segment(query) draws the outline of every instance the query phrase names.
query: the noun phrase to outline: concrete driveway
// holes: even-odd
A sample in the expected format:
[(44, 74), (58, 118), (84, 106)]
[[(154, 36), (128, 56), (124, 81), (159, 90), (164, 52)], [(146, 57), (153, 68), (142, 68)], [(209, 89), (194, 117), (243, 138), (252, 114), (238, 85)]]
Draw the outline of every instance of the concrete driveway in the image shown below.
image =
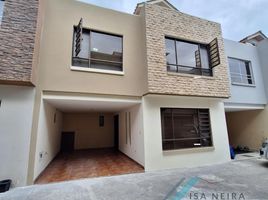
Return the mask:
[(154, 172), (107, 177), (87, 179), (44, 185), (37, 185), (21, 188), (13, 189), (6, 193), (0, 194), (0, 200), (91, 200), (106, 200), (110, 199), (119, 200), (137, 199), (146, 200), (156, 200), (164, 199), (169, 195), (172, 197), (168, 199), (191, 199), (195, 200), (204, 199), (226, 200), (241, 199), (268, 199), (268, 161), (255, 158), (246, 160), (234, 161), (228, 163), (217, 165), (196, 168), (186, 169), (166, 170)]

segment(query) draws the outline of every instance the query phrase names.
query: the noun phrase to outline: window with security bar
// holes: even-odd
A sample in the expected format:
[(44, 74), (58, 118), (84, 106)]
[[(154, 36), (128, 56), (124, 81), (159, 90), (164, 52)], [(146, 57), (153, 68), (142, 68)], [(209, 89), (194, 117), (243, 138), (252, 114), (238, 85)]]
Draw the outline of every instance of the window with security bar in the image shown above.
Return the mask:
[(250, 85), (254, 85), (254, 81), (252, 69), (251, 64), (251, 62), (249, 61), (233, 58), (228, 58), (229, 65), (230, 71), (231, 80), (232, 84)]
[(95, 31), (77, 26), (75, 28), (74, 26), (73, 52), (72, 65), (75, 66), (87, 68), (92, 68), (106, 70), (123, 71), (123, 65), (122, 67), (123, 57), (122, 59), (123, 53), (123, 40), (122, 36)]
[(212, 142), (210, 120), (209, 109), (195, 109), (173, 108), (161, 108), (161, 115), (162, 137), (162, 150), (170, 150), (190, 148), (204, 147), (208, 147), (212, 146)]
[(212, 69), (216, 66), (220, 64), (220, 60), (218, 46), (218, 42), (215, 38), (211, 43), (207, 44), (200, 44), (192, 42), (185, 41), (167, 37), (165, 38), (166, 50), (167, 70), (170, 72), (184, 73), (197, 75), (212, 76), (214, 71)]

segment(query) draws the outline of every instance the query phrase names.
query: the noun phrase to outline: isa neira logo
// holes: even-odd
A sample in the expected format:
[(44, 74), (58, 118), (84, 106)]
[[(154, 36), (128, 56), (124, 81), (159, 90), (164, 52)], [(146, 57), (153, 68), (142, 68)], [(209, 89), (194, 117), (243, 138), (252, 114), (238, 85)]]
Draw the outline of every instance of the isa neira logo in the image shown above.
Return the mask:
[(188, 180), (184, 178), (181, 179), (176, 185), (167, 195), (164, 199), (165, 200), (184, 200), (188, 199), (193, 200), (245, 200), (245, 197), (243, 193), (231, 192), (205, 192), (193, 190), (194, 186), (203, 181), (205, 181), (198, 177), (193, 177)]

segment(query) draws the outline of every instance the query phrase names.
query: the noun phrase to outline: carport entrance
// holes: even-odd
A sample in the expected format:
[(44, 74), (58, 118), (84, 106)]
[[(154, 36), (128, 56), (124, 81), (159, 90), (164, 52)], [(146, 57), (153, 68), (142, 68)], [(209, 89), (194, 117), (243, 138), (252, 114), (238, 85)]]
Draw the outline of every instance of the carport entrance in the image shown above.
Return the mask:
[(264, 107), (261, 106), (257, 107), (229, 107), (225, 106), (226, 116), (226, 120), (230, 146), (233, 148), (236, 155), (236, 159), (240, 160), (257, 157), (259, 156), (259, 150), (263, 141), (264, 137), (264, 133), (262, 129), (260, 120)]
[(85, 178), (143, 172), (144, 157), (143, 148), (143, 138), (141, 102), (137, 99), (120, 99), (97, 97), (83, 97), (82, 100), (76, 97), (68, 98), (65, 96), (44, 96), (41, 107), (37, 143), (35, 166), (35, 183), (46, 183)]

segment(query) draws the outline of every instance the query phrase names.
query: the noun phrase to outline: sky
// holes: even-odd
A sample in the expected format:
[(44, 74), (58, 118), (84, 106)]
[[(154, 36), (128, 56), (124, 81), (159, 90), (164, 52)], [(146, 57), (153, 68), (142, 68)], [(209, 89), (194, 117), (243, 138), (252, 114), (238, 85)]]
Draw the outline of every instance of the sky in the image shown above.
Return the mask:
[[(221, 24), (224, 38), (233, 40), (238, 41), (249, 35), (254, 33), (260, 30), (268, 36), (268, 0), (169, 0), (170, 3), (176, 7), (179, 11), (195, 16), (217, 22)], [(88, 3), (132, 14), (135, 8), (137, 3), (144, 2), (141, 0), (78, 0)]]

